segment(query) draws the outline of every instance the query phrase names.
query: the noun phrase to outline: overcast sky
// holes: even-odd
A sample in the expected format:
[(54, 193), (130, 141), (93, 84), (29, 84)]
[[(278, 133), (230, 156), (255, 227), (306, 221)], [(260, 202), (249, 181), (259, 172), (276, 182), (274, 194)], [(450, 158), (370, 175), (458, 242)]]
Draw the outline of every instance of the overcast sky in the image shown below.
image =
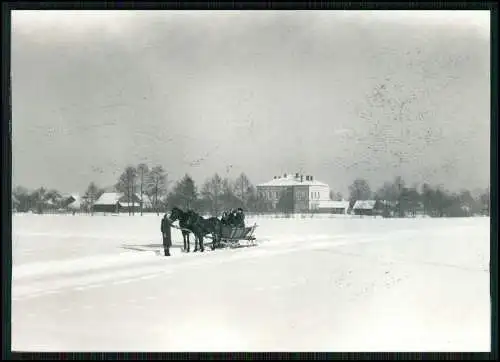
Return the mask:
[(302, 170), (343, 193), (356, 177), (366, 178), (374, 189), (399, 174), (409, 183), (442, 183), (450, 189), (487, 187), (489, 183), (490, 91), (489, 12), (475, 11), (390, 12), (350, 11), (149, 11), (13, 11), (12, 16), (12, 88), (13, 184), (33, 188), (44, 186), (66, 192), (83, 192), (91, 180), (102, 186), (113, 185), (127, 164), (161, 164), (175, 181), (187, 172), (199, 183), (215, 172), (233, 178), (244, 170), (254, 184), (267, 181), (275, 175)]

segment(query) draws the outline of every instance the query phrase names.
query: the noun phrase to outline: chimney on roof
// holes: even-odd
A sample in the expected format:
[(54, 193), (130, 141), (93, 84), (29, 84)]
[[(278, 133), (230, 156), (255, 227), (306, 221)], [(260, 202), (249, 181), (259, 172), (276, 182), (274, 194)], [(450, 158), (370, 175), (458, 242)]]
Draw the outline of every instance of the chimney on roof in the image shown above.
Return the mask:
[(296, 177), (298, 180), (299, 176), (299, 173), (296, 173), (295, 175), (295, 179)]
[(285, 174), (284, 172), (284, 178), (288, 177), (287, 176), (286, 172)]
[(314, 176), (310, 175), (310, 181), (313, 181), (313, 177)]
[(276, 179), (276, 176), (273, 176), (273, 179)]
[(300, 175), (300, 181), (303, 182), (303, 175)]

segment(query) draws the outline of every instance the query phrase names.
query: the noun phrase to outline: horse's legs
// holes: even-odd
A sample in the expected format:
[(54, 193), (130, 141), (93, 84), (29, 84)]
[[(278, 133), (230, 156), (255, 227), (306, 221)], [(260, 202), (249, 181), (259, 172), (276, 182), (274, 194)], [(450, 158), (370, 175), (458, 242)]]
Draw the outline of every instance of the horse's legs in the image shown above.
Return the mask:
[(199, 237), (196, 233), (195, 236), (195, 247), (194, 252), (198, 251), (198, 243)]
[(182, 232), (184, 244), (184, 250), (185, 252), (189, 252), (190, 250), (189, 233), (188, 233), (184, 231)]
[(201, 234), (200, 233), (199, 238), (200, 251), (203, 252), (204, 250), (203, 240), (204, 238), (203, 234)]
[(216, 234), (214, 233), (212, 233), (212, 242), (211, 249), (214, 250), (215, 250), (217, 240), (216, 239)]
[(214, 231), (212, 234), (212, 242), (211, 249), (214, 250), (215, 250), (216, 246), (218, 246), (219, 242), (218, 236), (216, 232)]
[(187, 252), (190, 252), (190, 237), (189, 233), (186, 233), (187, 245)]

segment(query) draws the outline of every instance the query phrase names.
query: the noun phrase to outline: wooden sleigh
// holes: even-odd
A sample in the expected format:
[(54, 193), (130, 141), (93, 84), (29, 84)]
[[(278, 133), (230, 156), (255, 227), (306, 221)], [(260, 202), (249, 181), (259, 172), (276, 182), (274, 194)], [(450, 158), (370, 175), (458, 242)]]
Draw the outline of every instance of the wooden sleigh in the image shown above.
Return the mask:
[(229, 247), (231, 248), (249, 246), (256, 246), (256, 239), (254, 233), (257, 227), (257, 223), (252, 226), (248, 227), (235, 227), (224, 225), (222, 227), (219, 243), (218, 243), (217, 247)]

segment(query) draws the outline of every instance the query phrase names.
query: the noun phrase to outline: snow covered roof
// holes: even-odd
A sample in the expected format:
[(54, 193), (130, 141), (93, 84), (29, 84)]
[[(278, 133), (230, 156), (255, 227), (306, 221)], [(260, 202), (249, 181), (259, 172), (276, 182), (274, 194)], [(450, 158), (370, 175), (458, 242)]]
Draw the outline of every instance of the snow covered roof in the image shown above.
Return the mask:
[(301, 181), (300, 175), (298, 178), (294, 175), (287, 175), (286, 177), (282, 176), (264, 183), (258, 184), (257, 187), (270, 186), (325, 186), (329, 187), (327, 184), (313, 179), (311, 180), (306, 180), (305, 174)]
[(323, 208), (342, 209), (348, 209), (349, 207), (349, 201), (341, 201), (323, 200), (325, 201), (320, 201), (318, 206), (320, 209)]
[(99, 198), (94, 204), (95, 205), (115, 205), (120, 199), (123, 195), (122, 193), (110, 192), (106, 192), (108, 193), (103, 193)]
[(353, 209), (357, 209), (370, 210), (374, 208), (376, 204), (376, 200), (359, 200), (357, 201), (356, 201), (353, 207)]

